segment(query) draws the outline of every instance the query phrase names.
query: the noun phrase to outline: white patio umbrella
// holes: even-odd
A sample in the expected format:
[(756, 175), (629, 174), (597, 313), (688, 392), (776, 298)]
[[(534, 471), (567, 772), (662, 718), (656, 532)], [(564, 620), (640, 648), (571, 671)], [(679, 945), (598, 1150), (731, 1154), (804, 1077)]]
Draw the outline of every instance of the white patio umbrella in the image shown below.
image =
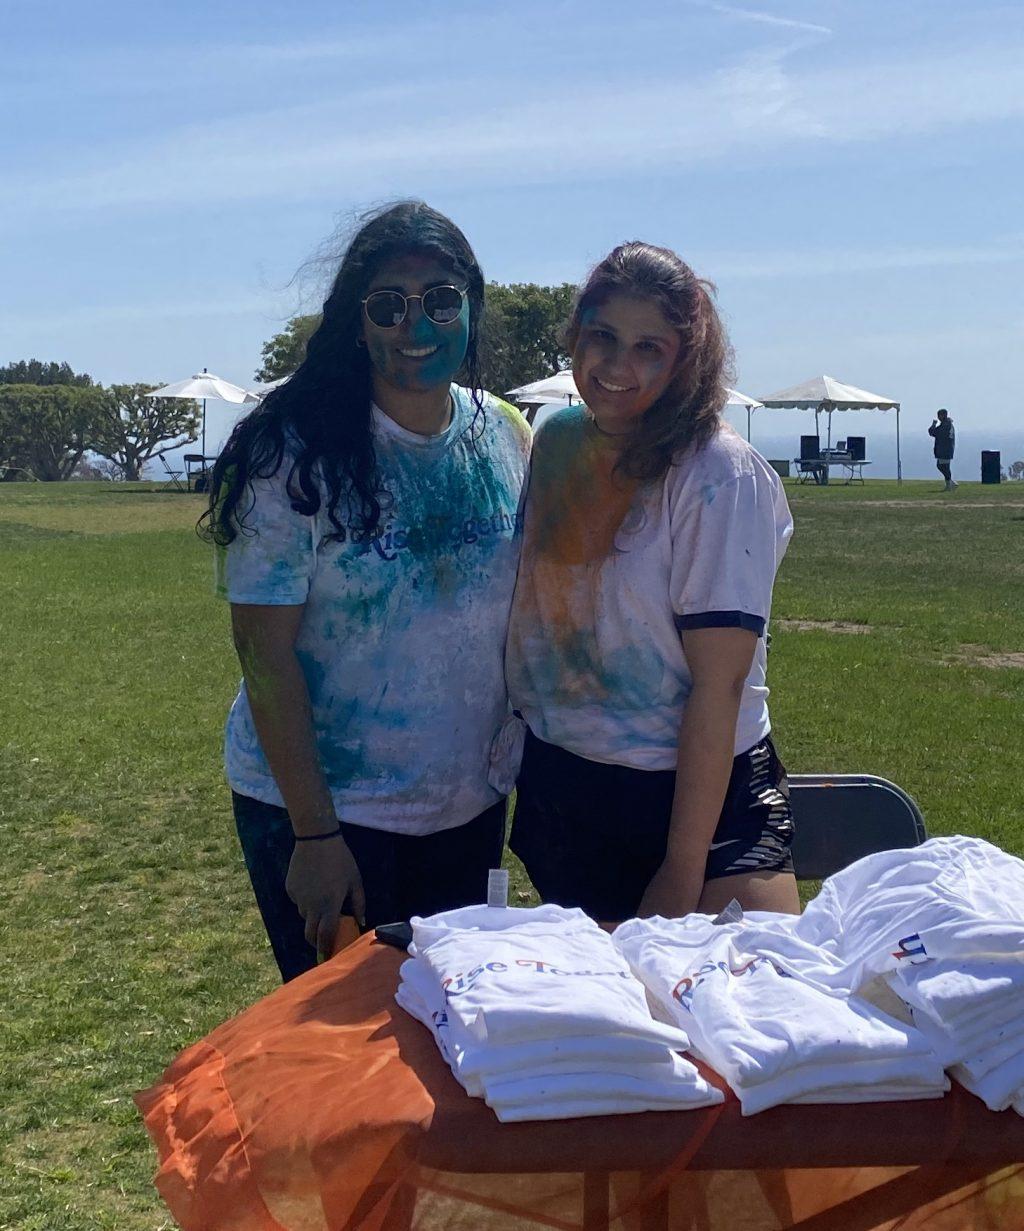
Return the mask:
[(204, 368), (202, 372), (187, 379), (164, 386), (147, 395), (152, 398), (164, 397), (169, 398), (178, 398), (202, 401), (202, 455), (206, 457), (206, 399), (220, 400), (233, 404), (241, 404), (251, 399), (245, 389), (210, 373)]
[(902, 483), (902, 473), (900, 443), (900, 402), (841, 382), (829, 376), (824, 375), (809, 379), (796, 386), (765, 396), (760, 400), (765, 408), (810, 409), (815, 413), (816, 434), (819, 414), (823, 412), (828, 413), (828, 447), (831, 447), (831, 417), (833, 412), (863, 409), (896, 410), (897, 480)]
[(246, 391), (246, 402), (259, 402), (271, 391), (287, 382), (290, 378), (290, 374), (273, 381), (257, 384)]
[(536, 405), (559, 402), (569, 404), (574, 400), (581, 400), (571, 370), (565, 369), (538, 380), (505, 392), (505, 396), (523, 404)]
[(747, 441), (751, 441), (751, 411), (763, 407), (761, 402), (733, 389), (726, 387), (727, 398), (726, 407), (734, 407), (745, 408), (747, 417)]

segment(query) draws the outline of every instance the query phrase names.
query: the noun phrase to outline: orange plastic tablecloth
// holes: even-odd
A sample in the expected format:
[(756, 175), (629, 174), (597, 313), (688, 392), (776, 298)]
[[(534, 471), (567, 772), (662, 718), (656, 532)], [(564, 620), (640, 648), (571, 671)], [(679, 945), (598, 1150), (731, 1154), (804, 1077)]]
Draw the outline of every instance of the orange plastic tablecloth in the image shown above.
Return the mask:
[(482, 1101), (469, 1098), (448, 1070), (428, 1032), (393, 1001), (402, 954), (363, 938), (319, 968), (282, 987), (183, 1052), (154, 1087), (135, 1096), (161, 1157), (155, 1184), (184, 1231), (354, 1231), (517, 1228), (700, 1229), (704, 1231), (862, 1231), (897, 1227), (941, 1231), (1024, 1230), (1024, 1119), (1011, 1112), (994, 1114), (958, 1086), (942, 1101), (814, 1107), (779, 1107), (744, 1120), (732, 1094), (720, 1108), (502, 1126)]

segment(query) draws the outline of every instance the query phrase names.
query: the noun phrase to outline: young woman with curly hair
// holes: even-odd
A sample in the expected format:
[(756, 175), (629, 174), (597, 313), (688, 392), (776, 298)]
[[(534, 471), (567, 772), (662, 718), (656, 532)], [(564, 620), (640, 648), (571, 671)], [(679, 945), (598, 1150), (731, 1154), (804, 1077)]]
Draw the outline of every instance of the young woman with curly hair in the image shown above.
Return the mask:
[(793, 529), (781, 482), (760, 456), (721, 420), (729, 349), (710, 291), (675, 253), (645, 243), (618, 247), (596, 267), (577, 298), (567, 332), (575, 379), (585, 405), (559, 411), (537, 433), (532, 460), (523, 553), (511, 619), (507, 666), (511, 700), (528, 725), (511, 842), (544, 899), (582, 908), (601, 920), (718, 911), (734, 897), (747, 909), (799, 910), (790, 852), (792, 823), (785, 772), (771, 741), (765, 682), (765, 635), (775, 574)]
[(238, 426), (215, 466), (206, 530), (217, 546), (244, 681), (226, 724), (226, 764), (240, 840), (262, 916), (284, 979), (300, 974), (330, 949), (343, 913), (368, 926), (480, 901), (504, 843), (504, 797), (489, 784), (492, 747), (508, 713), (502, 652), (521, 539), (520, 499), (529, 453), (529, 429), (518, 412), (481, 390), (478, 353), (484, 294), (483, 274), (464, 235), (450, 220), (418, 201), (387, 207), (365, 222), (347, 249), (300, 368)]

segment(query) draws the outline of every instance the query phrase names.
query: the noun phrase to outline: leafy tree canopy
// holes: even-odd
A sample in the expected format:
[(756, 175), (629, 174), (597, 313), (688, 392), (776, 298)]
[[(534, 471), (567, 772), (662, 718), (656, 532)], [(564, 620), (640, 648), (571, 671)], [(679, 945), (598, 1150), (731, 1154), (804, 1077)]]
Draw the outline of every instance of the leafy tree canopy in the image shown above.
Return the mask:
[(35, 359), (14, 362), (0, 368), (0, 384), (22, 384), (48, 387), (56, 385), (87, 387), (93, 384), (92, 377), (84, 373), (75, 373), (67, 362), (45, 362)]
[(255, 380), (262, 382), (270, 382), (291, 374), (303, 360), (307, 342), (319, 325), (321, 317), (317, 314), (295, 316), (289, 321), (284, 331), (275, 335), (262, 346), (262, 364), (255, 374)]
[[(484, 387), (500, 395), (511, 388), (545, 376), (567, 365), (570, 359), (560, 342), (561, 331), (568, 318), (576, 288), (571, 284), (544, 286), (532, 283), (510, 284), (489, 283), (487, 289), (484, 335), (481, 349)], [(294, 316), (283, 331), (273, 336), (262, 348), (262, 365), (255, 375), (258, 381), (272, 381), (288, 375), (298, 367), (304, 357), (306, 344), (320, 322), (319, 314)]]
[(147, 396), (156, 386), (145, 384), (115, 384), (101, 391), (97, 415), (89, 445), (89, 449), (114, 463), (126, 481), (141, 480), (144, 464), (152, 457), (193, 442), (197, 437), (201, 419), (195, 401), (172, 398), (151, 399)]
[(79, 387), (64, 385), (0, 384), (0, 463), (16, 473), (26, 473), (40, 480), (62, 480), (70, 477), (95, 436), (100, 413), (102, 390), (94, 387)]

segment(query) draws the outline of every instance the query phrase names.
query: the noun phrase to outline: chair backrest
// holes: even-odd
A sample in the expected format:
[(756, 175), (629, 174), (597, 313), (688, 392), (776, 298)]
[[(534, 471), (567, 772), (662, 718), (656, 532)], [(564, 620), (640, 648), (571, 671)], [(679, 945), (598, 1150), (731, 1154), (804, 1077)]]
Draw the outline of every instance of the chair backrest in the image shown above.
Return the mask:
[(860, 774), (808, 775), (789, 775), (790, 797), (794, 818), (793, 857), (797, 879), (822, 879), (873, 852), (920, 845), (928, 837), (921, 811), (915, 801), (898, 786), (880, 777)]
[(820, 458), (820, 438), (816, 435), (801, 435), (800, 440), (800, 460), (816, 460)]

